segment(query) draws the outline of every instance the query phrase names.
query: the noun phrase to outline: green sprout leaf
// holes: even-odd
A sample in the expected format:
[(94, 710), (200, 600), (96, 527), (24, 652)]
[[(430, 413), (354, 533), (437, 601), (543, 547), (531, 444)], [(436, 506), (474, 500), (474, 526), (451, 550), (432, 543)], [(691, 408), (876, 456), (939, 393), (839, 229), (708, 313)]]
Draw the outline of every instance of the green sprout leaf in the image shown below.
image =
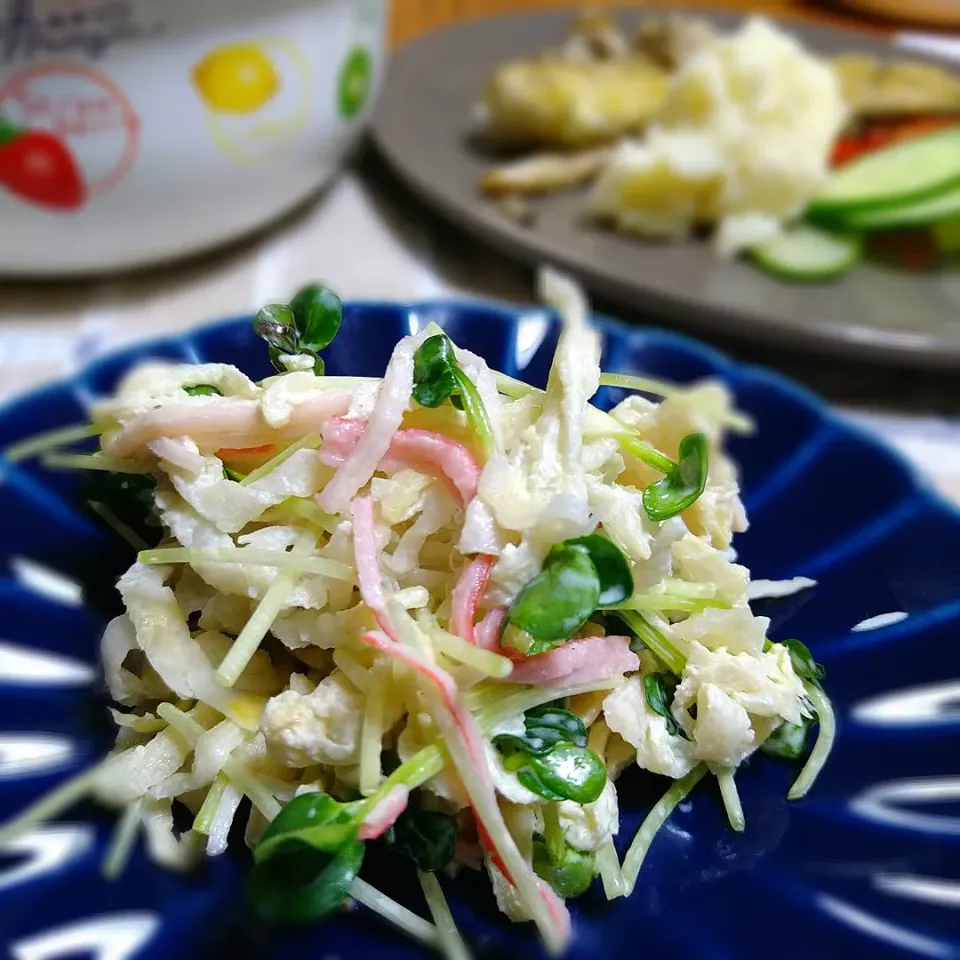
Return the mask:
[(560, 744), (543, 756), (530, 758), (528, 766), (517, 773), (519, 782), (545, 799), (556, 800), (569, 800), (581, 804), (592, 803), (600, 796), (606, 781), (606, 770), (602, 760), (591, 750), (570, 744)]
[(600, 589), (598, 606), (612, 606), (624, 602), (632, 596), (634, 589), (634, 583), (631, 571), (624, 553), (608, 538), (597, 534), (564, 541), (567, 546), (586, 551), (597, 572)]
[(319, 284), (310, 284), (299, 291), (290, 302), (290, 307), (293, 313), (295, 327), (301, 351), (316, 354), (330, 345), (338, 334), (342, 322), (343, 306), (341, 299), (332, 289)]
[(308, 793), (295, 798), (285, 805), (267, 828), (254, 852), (255, 865), (248, 880), (248, 898), (261, 919), (291, 923), (309, 923), (328, 915), (344, 901), (363, 861), (364, 844), (357, 840), (358, 804), (340, 804), (324, 793)]
[(516, 773), (520, 783), (542, 798), (549, 801), (572, 800), (579, 803), (589, 803), (597, 799), (606, 781), (606, 770), (602, 761), (596, 754), (586, 748), (587, 734), (585, 726), (577, 716), (561, 708), (546, 705), (528, 710), (524, 718), (524, 735), (503, 734), (496, 736), (492, 741), (503, 756), (504, 768)]
[(299, 924), (313, 923), (331, 914), (343, 904), (362, 865), (365, 845), (355, 839), (342, 845), (331, 853), (301, 845), (298, 849), (287, 848), (253, 867), (248, 880), (248, 898), (259, 917), (268, 922)]
[(596, 872), (595, 858), (593, 853), (582, 853), (565, 844), (560, 859), (553, 856), (545, 841), (535, 840), (533, 847), (533, 867), (538, 876), (547, 882), (560, 897), (567, 899), (578, 897), (588, 889)]
[(540, 573), (523, 588), (516, 598), (508, 616), (509, 623), (529, 634), (537, 643), (530, 652), (540, 652), (568, 639), (583, 626), (599, 605), (600, 583), (596, 568), (586, 550), (559, 544), (551, 548)]
[(414, 382), (413, 399), (422, 406), (433, 408), (438, 407), (458, 389), (458, 368), (452, 344), (445, 334), (437, 334), (424, 341), (414, 355)]
[(455, 818), (442, 812), (408, 808), (384, 837), (388, 847), (415, 863), (419, 869), (425, 872), (438, 872), (448, 865), (454, 856), (458, 834), (458, 826)]
[(654, 673), (644, 676), (644, 689), (647, 703), (654, 712), (664, 718), (668, 733), (675, 736), (680, 736), (685, 739), (689, 739), (672, 714), (671, 709), (678, 681), (675, 675), (668, 673)]
[(423, 342), (414, 355), (414, 378), (413, 399), (422, 406), (433, 408), (440, 406), (447, 398), (459, 409), (463, 410), (471, 426), (488, 456), (494, 452), (495, 446), (492, 428), (487, 411), (476, 387), (457, 362), (453, 344), (447, 336), (441, 333), (428, 338)]
[(354, 811), (351, 805), (340, 804), (325, 793), (315, 792), (300, 795), (284, 805), (277, 817), (268, 826), (254, 852), (254, 859), (258, 862), (270, 858), (279, 848), (293, 844), (304, 844), (325, 852), (333, 851), (356, 835), (358, 824), (352, 821)]
[(184, 387), (184, 392), (191, 396), (223, 396), (222, 392), (214, 385), (204, 384)]
[(785, 721), (779, 725), (769, 737), (760, 745), (760, 751), (767, 755), (789, 760), (798, 760), (806, 753), (809, 731), (816, 721), (814, 717), (804, 718), (800, 724), (796, 724)]
[(542, 756), (560, 743), (570, 743), (580, 747), (585, 747), (587, 742), (587, 732), (583, 723), (574, 713), (547, 704), (527, 711), (524, 718), (525, 730), (524, 735), (502, 734), (494, 737), (492, 742), (506, 755), (521, 751), (531, 756)]
[(709, 464), (709, 444), (704, 434), (694, 433), (686, 436), (680, 441), (678, 462), (664, 477), (644, 490), (642, 502), (649, 519), (656, 522), (662, 522), (680, 514), (694, 504), (703, 492), (706, 482)]
[(787, 639), (781, 644), (789, 651), (791, 660), (795, 673), (801, 678), (817, 684), (825, 677), (826, 673), (824, 667), (815, 661), (809, 649), (799, 639)]
[(324, 373), (326, 367), (318, 352), (330, 344), (338, 333), (342, 319), (342, 302), (335, 292), (322, 285), (312, 284), (301, 289), (289, 304), (276, 303), (266, 305), (259, 310), (254, 320), (255, 333), (268, 344), (271, 363), (281, 373), (287, 370), (281, 360), (281, 356), (306, 355), (314, 357), (314, 371), (318, 376)]
[(587, 732), (583, 721), (570, 711), (547, 704), (528, 710), (525, 715), (525, 725), (527, 736), (531, 739), (535, 738), (542, 741), (549, 746), (564, 742), (568, 742), (585, 748), (587, 741)]
[(528, 655), (546, 651), (572, 637), (600, 607), (622, 602), (632, 595), (634, 587), (631, 571), (624, 555), (613, 542), (598, 534), (572, 539), (552, 546), (545, 559), (541, 572), (526, 585), (516, 597), (506, 620), (501, 646), (513, 645)]
[(271, 359), (275, 367), (282, 372), (287, 368), (276, 362), (276, 356), (280, 354), (294, 355), (298, 352), (297, 338), (293, 312), (289, 304), (267, 304), (259, 310), (254, 319), (254, 329), (257, 336), (268, 344), (271, 352)]

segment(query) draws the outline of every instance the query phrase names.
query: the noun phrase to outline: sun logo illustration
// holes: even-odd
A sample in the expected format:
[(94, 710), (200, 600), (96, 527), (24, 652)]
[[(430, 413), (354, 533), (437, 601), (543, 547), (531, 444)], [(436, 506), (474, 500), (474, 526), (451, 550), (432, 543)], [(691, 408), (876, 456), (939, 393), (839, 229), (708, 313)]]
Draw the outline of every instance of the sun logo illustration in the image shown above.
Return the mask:
[(217, 148), (238, 163), (265, 163), (283, 153), (305, 126), (310, 112), (311, 90), (311, 74), (308, 60), (296, 44), (283, 37), (264, 37), (224, 44), (206, 52), (192, 68), (191, 81), (207, 112), (207, 123)]

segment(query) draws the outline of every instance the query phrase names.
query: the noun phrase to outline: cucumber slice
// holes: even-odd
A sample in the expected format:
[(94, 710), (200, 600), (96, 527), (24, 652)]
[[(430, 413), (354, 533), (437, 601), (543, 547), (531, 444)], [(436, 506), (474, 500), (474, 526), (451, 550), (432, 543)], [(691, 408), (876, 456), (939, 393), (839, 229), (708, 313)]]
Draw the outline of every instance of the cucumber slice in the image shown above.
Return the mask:
[(853, 211), (841, 218), (845, 227), (857, 231), (885, 230), (906, 227), (923, 227), (960, 217), (960, 184), (947, 190), (927, 198), (893, 206)]
[(949, 128), (942, 131), (902, 142), (866, 155), (842, 167), (832, 175), (826, 187), (811, 205), (811, 210), (823, 213), (838, 213), (878, 206), (897, 205), (907, 200), (919, 199), (943, 190), (955, 182), (960, 182), (960, 128)]
[(862, 256), (862, 243), (859, 237), (830, 233), (805, 224), (799, 224), (750, 251), (751, 255), (758, 265), (771, 274), (780, 278), (796, 281), (815, 282), (836, 278), (847, 272)]

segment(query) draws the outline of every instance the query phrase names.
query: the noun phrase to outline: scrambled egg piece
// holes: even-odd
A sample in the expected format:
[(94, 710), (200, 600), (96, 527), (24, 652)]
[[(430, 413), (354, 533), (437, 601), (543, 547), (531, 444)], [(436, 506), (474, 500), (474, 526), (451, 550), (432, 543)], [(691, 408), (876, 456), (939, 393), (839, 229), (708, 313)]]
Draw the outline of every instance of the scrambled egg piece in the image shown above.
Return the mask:
[(261, 720), (261, 728), (271, 752), (288, 767), (306, 767), (316, 763), (336, 765), (356, 764), (359, 757), (359, 744), (363, 713), (364, 695), (353, 686), (341, 671), (335, 670), (320, 682), (312, 693), (304, 696), (289, 689), (268, 701)]
[(732, 606), (745, 605), (750, 572), (743, 566), (731, 563), (724, 552), (691, 533), (687, 533), (672, 545), (674, 565), (673, 572), (675, 576), (693, 583), (712, 583), (716, 589), (716, 598)]
[(849, 113), (831, 65), (807, 52), (797, 40), (762, 18), (752, 18), (735, 34), (710, 41), (683, 63), (671, 81), (665, 102), (644, 142), (624, 142), (596, 185), (590, 206), (595, 214), (627, 232), (665, 239), (684, 237), (697, 225), (715, 224), (714, 243), (719, 253), (731, 254), (777, 234), (781, 223), (798, 215), (826, 181), (830, 149)]
[(560, 825), (567, 843), (576, 850), (583, 852), (595, 852), (619, 831), (619, 816), (617, 792), (613, 783), (608, 779), (598, 799), (590, 804), (579, 804), (572, 801), (561, 801), (558, 805), (558, 814)]
[(624, 741), (636, 749), (636, 761), (639, 766), (654, 773), (677, 779), (689, 772), (696, 763), (691, 742), (668, 732), (665, 719), (650, 709), (645, 696), (642, 677), (638, 674), (631, 677), (622, 685), (607, 696), (603, 705), (604, 718), (610, 730), (620, 735)]
[[(800, 723), (804, 693), (802, 683), (793, 670), (789, 651), (779, 645), (758, 654), (742, 652), (732, 653), (724, 646), (712, 650), (696, 640), (689, 644), (687, 663), (672, 706), (673, 716), (693, 740), (696, 757), (735, 768), (769, 733), (770, 725), (762, 721), (777, 718), (794, 723)], [(696, 720), (691, 717), (690, 708), (696, 704)]]

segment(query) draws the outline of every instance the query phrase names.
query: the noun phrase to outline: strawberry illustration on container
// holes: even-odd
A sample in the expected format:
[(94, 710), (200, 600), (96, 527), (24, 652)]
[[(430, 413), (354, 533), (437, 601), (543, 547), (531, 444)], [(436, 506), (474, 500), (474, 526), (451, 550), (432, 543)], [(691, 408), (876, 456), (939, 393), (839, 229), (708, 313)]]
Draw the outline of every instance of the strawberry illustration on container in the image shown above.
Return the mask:
[(108, 75), (90, 65), (63, 60), (28, 65), (16, 71), (0, 85), (0, 201), (6, 193), (47, 213), (74, 215), (116, 188), (133, 167), (139, 150), (140, 121), (127, 97)]
[(0, 185), (22, 200), (58, 211), (73, 211), (82, 207), (87, 198), (87, 190), (77, 161), (64, 141), (49, 131), (16, 127), (0, 118)]

